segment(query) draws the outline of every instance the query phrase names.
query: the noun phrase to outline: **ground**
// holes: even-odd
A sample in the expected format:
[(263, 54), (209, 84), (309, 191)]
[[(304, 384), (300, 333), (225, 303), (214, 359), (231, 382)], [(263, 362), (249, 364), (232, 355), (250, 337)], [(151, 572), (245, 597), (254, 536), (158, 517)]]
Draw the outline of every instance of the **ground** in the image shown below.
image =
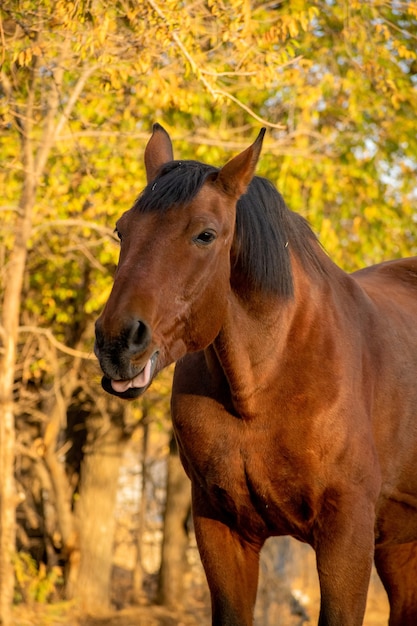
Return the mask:
[[(178, 613), (156, 605), (129, 606), (129, 581), (119, 569), (112, 600), (120, 606), (120, 610), (93, 616), (82, 615), (70, 602), (64, 602), (48, 605), (42, 604), (20, 605), (15, 607), (13, 626), (211, 626), (209, 592), (198, 578), (198, 570), (193, 572), (192, 582), (187, 598), (187, 611)], [(264, 567), (261, 572), (262, 584), (258, 593), (256, 626), (312, 626), (317, 623), (319, 603), (319, 589), (314, 577), (298, 581), (300, 588), (309, 590), (310, 594), (304, 610), (294, 600), (297, 594), (289, 592), (289, 588), (284, 585), (272, 570), (271, 577)], [(374, 570), (368, 595), (367, 610), (363, 626), (388, 626), (388, 603), (384, 590)], [(310, 575), (312, 567), (305, 572)]]
[[(68, 604), (62, 604), (48, 606), (36, 605), (31, 607), (23, 606), (15, 608), (15, 621), (13, 626), (209, 626), (210, 622), (208, 609), (202, 607), (194, 612), (178, 613), (156, 606), (149, 606), (130, 608), (96, 617), (79, 615), (75, 609)], [(387, 606), (383, 601), (380, 606), (369, 605), (364, 626), (387, 626)], [(279, 626), (289, 626), (289, 622), (279, 621)], [(314, 624), (314, 621), (306, 623)]]
[(31, 607), (23, 606), (17, 607), (14, 612), (14, 626), (201, 626), (201, 621), (196, 616), (176, 613), (157, 606), (137, 607), (106, 614), (99, 617), (87, 616), (81, 616), (74, 608), (61, 604), (53, 606), (46, 606), (40, 605)]

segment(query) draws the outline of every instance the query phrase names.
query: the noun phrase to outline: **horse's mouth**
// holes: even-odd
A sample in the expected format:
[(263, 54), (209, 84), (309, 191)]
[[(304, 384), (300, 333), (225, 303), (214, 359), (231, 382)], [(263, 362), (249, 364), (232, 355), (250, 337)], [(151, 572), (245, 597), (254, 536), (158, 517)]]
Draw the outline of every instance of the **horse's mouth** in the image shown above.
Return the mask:
[(144, 367), (136, 376), (131, 379), (123, 380), (115, 380), (103, 375), (102, 380), (102, 388), (107, 392), (123, 399), (134, 399), (142, 395), (150, 385), (153, 379), (155, 373), (158, 355), (158, 352), (155, 352), (146, 363)]

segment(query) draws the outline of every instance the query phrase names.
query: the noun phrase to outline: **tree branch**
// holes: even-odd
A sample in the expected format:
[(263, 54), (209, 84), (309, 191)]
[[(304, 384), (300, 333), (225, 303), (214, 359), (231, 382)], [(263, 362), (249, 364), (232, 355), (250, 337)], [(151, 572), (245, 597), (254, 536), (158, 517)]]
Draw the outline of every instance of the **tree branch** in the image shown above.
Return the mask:
[[(232, 101), (245, 111), (252, 117), (262, 124), (266, 126), (280, 130), (285, 130), (286, 126), (281, 124), (275, 124), (259, 116), (248, 106), (241, 102), (241, 101), (222, 89), (213, 88), (209, 81), (205, 78), (204, 73), (183, 44), (176, 32), (170, 30), (170, 35), (174, 42), (190, 65), (193, 72), (207, 90), (215, 99), (219, 96), (225, 97)], [(169, 21), (164, 13), (154, 0), (148, 0), (148, 2), (153, 9), (157, 14), (165, 23), (169, 24)]]
[(33, 326), (20, 326), (18, 330), (21, 333), (27, 333), (40, 334), (46, 337), (54, 347), (55, 347), (60, 351), (71, 356), (80, 358), (88, 360), (95, 360), (95, 355), (90, 352), (85, 352), (80, 350), (76, 350), (67, 346), (55, 338), (51, 331), (49, 329)]
[(94, 222), (82, 220), (83, 219), (68, 218), (70, 219), (55, 220), (51, 220), (45, 221), (37, 225), (32, 229), (32, 233), (38, 232), (46, 228), (55, 227), (62, 227), (66, 228), (71, 227), (88, 228), (97, 232), (105, 236), (108, 236), (116, 241), (117, 239), (115, 236), (113, 229), (106, 227)]

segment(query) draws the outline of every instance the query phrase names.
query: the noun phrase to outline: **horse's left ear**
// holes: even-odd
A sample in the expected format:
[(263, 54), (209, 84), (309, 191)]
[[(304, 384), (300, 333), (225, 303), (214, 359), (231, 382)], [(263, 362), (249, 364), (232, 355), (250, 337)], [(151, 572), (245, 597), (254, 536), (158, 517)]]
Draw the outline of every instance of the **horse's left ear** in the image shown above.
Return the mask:
[(225, 164), (216, 177), (216, 184), (220, 184), (224, 191), (238, 199), (242, 195), (246, 192), (247, 188), (253, 177), (260, 154), (266, 128), (262, 128), (255, 142), (244, 151)]
[(144, 158), (148, 183), (154, 180), (162, 166), (166, 163), (173, 160), (173, 152), (172, 143), (168, 133), (160, 124), (157, 123), (153, 125), (153, 133), (145, 149)]

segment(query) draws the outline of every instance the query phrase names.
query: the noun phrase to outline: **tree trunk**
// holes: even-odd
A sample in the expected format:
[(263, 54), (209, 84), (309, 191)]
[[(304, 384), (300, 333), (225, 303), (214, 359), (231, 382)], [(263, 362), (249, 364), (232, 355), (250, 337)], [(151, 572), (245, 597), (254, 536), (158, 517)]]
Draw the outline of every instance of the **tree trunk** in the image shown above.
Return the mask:
[(32, 227), (32, 216), (38, 184), (44, 172), (51, 148), (68, 118), (88, 78), (95, 71), (95, 66), (86, 69), (81, 75), (65, 108), (56, 120), (60, 107), (60, 92), (62, 81), (64, 64), (63, 60), (68, 55), (71, 39), (69, 33), (62, 42), (61, 59), (57, 61), (48, 101), (47, 112), (45, 116), (42, 136), (37, 151), (32, 138), (35, 115), (37, 92), (37, 66), (40, 57), (34, 56), (27, 83), (27, 97), (23, 106), (19, 97), (15, 98), (14, 87), (4, 72), (1, 76), (2, 87), (9, 101), (11, 113), (14, 117), (21, 141), (21, 160), (24, 174), (22, 191), (14, 227), (15, 239), (4, 270), (4, 291), (2, 301), (2, 316), (0, 326), (0, 528), (0, 625), (5, 626), (11, 624), (11, 610), (14, 588), (14, 575), (11, 555), (14, 551), (16, 530), (15, 515), (16, 498), (14, 481), (15, 413), (13, 393), (15, 381), (15, 373), (21, 298), (23, 282), (26, 265), (28, 244)]
[(110, 588), (112, 568), (113, 544), (115, 525), (115, 507), (119, 472), (125, 439), (122, 428), (109, 421), (98, 436), (94, 429), (90, 429), (91, 443), (87, 445), (81, 468), (80, 493), (77, 509), (77, 519), (80, 549), (80, 565), (76, 587), (76, 597), (83, 612), (91, 614), (100, 614), (110, 608)]
[(15, 439), (13, 401), (7, 400), (6, 394), (2, 393), (0, 413), (0, 466), (1, 470), (0, 493), (0, 618), (1, 626), (8, 626), (12, 624), (11, 617), (11, 609), (13, 597), (14, 581), (14, 573), (11, 558), (14, 550), (15, 540), (15, 507), (14, 464), (14, 443)]
[(68, 598), (72, 597), (79, 564), (79, 546), (72, 506), (72, 491), (64, 465), (57, 452), (59, 434), (66, 424), (68, 406), (71, 400), (78, 378), (78, 372), (80, 365), (78, 358), (70, 371), (66, 372), (64, 385), (60, 379), (56, 355), (54, 355), (55, 369), (54, 384), (55, 392), (47, 412), (49, 420), (46, 426), (43, 439), (44, 447), (44, 461), (49, 474), (51, 486), (53, 493), (49, 496), (53, 502), (57, 518), (59, 532), (61, 536), (62, 550), (66, 560), (65, 594)]
[(187, 568), (186, 552), (188, 545), (187, 521), (189, 517), (191, 505), (191, 494), (190, 483), (181, 464), (175, 439), (172, 436), (170, 444), (170, 453), (168, 463), (166, 503), (164, 518), (163, 541), (162, 545), (161, 562), (158, 585), (158, 602), (174, 609), (182, 606), (184, 594), (184, 579)]
[(141, 462), (142, 468), (140, 504), (136, 537), (137, 554), (133, 578), (133, 602), (140, 605), (145, 595), (143, 587), (144, 578), (143, 555), (142, 547), (146, 523), (146, 514), (148, 501), (146, 488), (147, 480), (147, 463), (149, 436), (148, 401), (143, 401), (142, 430), (142, 458)]
[(15, 510), (16, 502), (14, 476), (15, 442), (14, 401), (13, 397), (21, 295), (27, 255), (27, 246), (31, 230), (31, 211), (35, 196), (35, 181), (29, 147), (26, 147), (26, 155), (25, 162), (27, 169), (18, 215), (15, 225), (15, 241), (5, 269), (5, 285), (2, 304), (1, 332), (2, 350), (0, 365), (0, 468), (1, 472), (0, 487), (0, 625), (7, 626), (11, 623), (11, 610), (14, 588), (14, 572), (11, 558), (14, 551), (16, 530), (15, 525)]

